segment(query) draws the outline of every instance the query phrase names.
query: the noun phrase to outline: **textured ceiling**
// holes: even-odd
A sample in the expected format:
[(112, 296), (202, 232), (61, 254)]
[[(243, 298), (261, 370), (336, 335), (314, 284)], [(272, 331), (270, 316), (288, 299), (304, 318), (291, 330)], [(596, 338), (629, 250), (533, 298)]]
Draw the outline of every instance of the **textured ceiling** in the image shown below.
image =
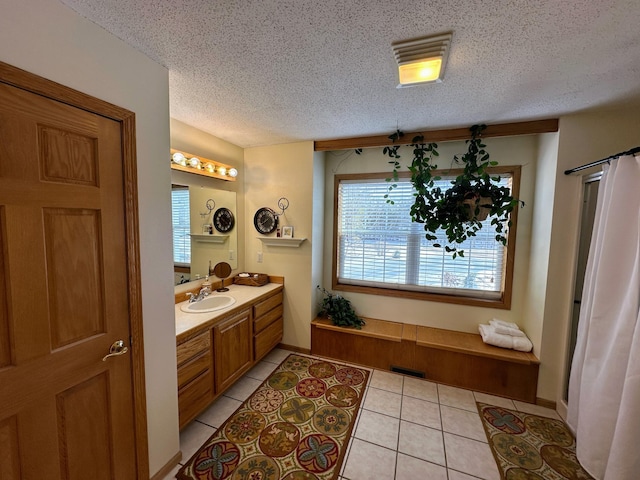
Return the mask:
[[(636, 0), (393, 0), (248, 0), (226, 1), (204, 0), (61, 0), (66, 5), (170, 69), (170, 116), (242, 147), (388, 133), (398, 127), (406, 131), (546, 118), (597, 107), (640, 103), (640, 2)], [(392, 42), (453, 30), (453, 40), (443, 83), (397, 89), (397, 68), (391, 46)]]

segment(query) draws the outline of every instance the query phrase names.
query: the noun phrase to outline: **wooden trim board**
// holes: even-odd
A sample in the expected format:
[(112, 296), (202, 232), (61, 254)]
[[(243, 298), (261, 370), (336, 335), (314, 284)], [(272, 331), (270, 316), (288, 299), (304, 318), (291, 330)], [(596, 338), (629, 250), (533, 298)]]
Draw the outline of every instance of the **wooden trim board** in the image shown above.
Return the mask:
[[(555, 118), (542, 120), (488, 125), (482, 133), (482, 138), (535, 134), (554, 132), (558, 131), (559, 120)], [(382, 147), (395, 144), (387, 135), (373, 135), (375, 136), (357, 137), (314, 141), (314, 151), (326, 151), (376, 147)], [(406, 132), (402, 140), (396, 143), (401, 145), (410, 144), (414, 136), (423, 135), (426, 142), (437, 142), (467, 140), (471, 136), (469, 127), (455, 128), (433, 130), (424, 130), (420, 132)]]
[(286, 344), (280, 343), (277, 345), (277, 349), (278, 348), (294, 352), (296, 353), (300, 353), (309, 355), (311, 354), (311, 350), (307, 348), (304, 348)]
[(179, 463), (182, 459), (182, 451), (178, 451), (157, 473), (152, 476), (150, 480), (162, 480), (166, 478), (171, 472)]

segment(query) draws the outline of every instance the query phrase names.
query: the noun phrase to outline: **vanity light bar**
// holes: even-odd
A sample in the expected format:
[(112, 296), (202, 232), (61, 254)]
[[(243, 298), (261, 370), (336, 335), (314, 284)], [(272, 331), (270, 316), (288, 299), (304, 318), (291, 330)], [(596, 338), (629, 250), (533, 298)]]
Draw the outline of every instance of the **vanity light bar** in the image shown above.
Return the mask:
[(220, 162), (193, 155), (183, 151), (172, 149), (170, 151), (171, 155), (170, 160), (172, 169), (205, 176), (228, 181), (235, 181), (238, 173), (237, 169), (229, 165), (224, 164)]

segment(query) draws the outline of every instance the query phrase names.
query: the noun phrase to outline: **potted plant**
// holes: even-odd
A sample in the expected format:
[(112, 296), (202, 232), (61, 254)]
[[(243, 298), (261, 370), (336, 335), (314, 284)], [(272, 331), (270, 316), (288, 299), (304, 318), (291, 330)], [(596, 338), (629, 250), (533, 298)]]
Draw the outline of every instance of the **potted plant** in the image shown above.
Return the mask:
[[(467, 140), (467, 152), (460, 156), (454, 156), (454, 162), (462, 166), (463, 170), (451, 183), (451, 187), (444, 189), (436, 186), (435, 182), (441, 178), (433, 173), (437, 168), (434, 158), (438, 156), (436, 143), (425, 143), (422, 135), (414, 137), (411, 144), (413, 151), (412, 163), (408, 168), (411, 173), (411, 181), (416, 191), (415, 199), (410, 211), (413, 221), (424, 224), (425, 236), (430, 241), (437, 240), (436, 232), (443, 229), (450, 245), (444, 247), (454, 258), (465, 255), (457, 246), (476, 234), (482, 227), (482, 222), (491, 217), (491, 225), (495, 226), (496, 240), (506, 246), (508, 229), (511, 225), (510, 214), (519, 203), (524, 204), (511, 196), (509, 188), (499, 185), (500, 177), (490, 175), (490, 168), (499, 163), (491, 160), (481, 137), (487, 125), (474, 125), (470, 127), (471, 139)], [(390, 162), (393, 166), (392, 177), (386, 180), (396, 182), (400, 168), (398, 146), (386, 147), (383, 153), (392, 158)], [(402, 138), (402, 132), (397, 131), (389, 137), (394, 142)], [(398, 185), (394, 183), (389, 187), (390, 191)], [(387, 201), (393, 205), (393, 201), (386, 195)], [(434, 243), (434, 247), (441, 247), (440, 243)]]
[(366, 321), (357, 316), (349, 300), (337, 294), (333, 294), (318, 285), (317, 289), (323, 292), (324, 296), (321, 303), (321, 310), (318, 316), (323, 316), (330, 319), (334, 325), (345, 327), (354, 327), (360, 330)]

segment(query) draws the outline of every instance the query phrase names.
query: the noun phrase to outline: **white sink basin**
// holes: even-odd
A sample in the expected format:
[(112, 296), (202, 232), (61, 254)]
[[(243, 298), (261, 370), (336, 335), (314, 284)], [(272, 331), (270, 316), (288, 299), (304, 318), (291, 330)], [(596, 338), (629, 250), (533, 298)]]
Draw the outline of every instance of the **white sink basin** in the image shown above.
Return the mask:
[(188, 313), (205, 313), (223, 309), (232, 305), (236, 302), (235, 298), (228, 295), (220, 295), (212, 294), (199, 301), (191, 303), (186, 303), (181, 306), (181, 311)]

